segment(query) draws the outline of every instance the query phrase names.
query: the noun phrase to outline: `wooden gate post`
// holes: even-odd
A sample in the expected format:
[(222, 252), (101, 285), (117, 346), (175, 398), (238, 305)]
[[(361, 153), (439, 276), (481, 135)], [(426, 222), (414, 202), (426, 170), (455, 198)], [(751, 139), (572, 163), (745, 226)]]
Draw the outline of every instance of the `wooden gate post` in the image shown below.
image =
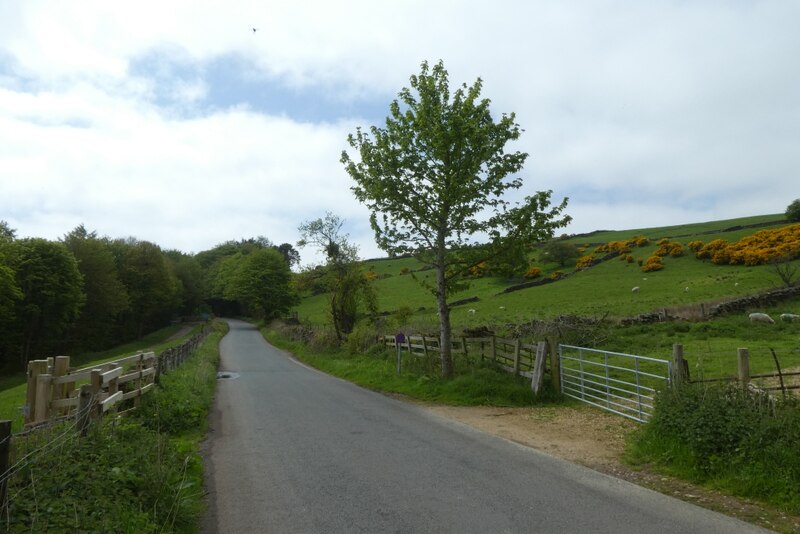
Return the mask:
[(673, 360), (672, 379), (673, 383), (677, 385), (685, 383), (689, 381), (689, 376), (688, 363), (684, 358), (683, 348), (682, 344), (673, 344)]
[(546, 341), (541, 341), (537, 343), (533, 369), (531, 386), (534, 393), (538, 395), (542, 389), (544, 377), (547, 345)]
[[(0, 477), (5, 476), (10, 466), (10, 458), (11, 424), (11, 420), (0, 420)], [(0, 479), (0, 510), (6, 510), (7, 498), (8, 479)]]
[(551, 382), (555, 391), (559, 392), (561, 391), (560, 380), (560, 362), (558, 350), (558, 342), (556, 337), (552, 337), (547, 340), (550, 350)]
[(749, 354), (749, 350), (746, 348), (737, 348), (738, 368), (738, 378), (741, 384), (746, 387), (750, 381)]
[(519, 375), (519, 371), (520, 349), (520, 339), (518, 338), (514, 340), (514, 348), (513, 365), (514, 375), (517, 376)]

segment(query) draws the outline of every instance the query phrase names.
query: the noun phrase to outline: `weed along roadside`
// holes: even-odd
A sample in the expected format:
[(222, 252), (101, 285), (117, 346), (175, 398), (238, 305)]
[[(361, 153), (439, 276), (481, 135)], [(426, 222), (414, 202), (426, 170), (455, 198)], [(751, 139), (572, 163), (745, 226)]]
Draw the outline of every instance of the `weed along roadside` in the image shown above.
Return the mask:
[(218, 343), (227, 330), (227, 323), (215, 321), (209, 326), (210, 334), (179, 364), (175, 356), (172, 368), (160, 376), (160, 384), (141, 397), (138, 406), (122, 415), (107, 414), (90, 425), (82, 437), (76, 416), (13, 436), (11, 443), (10, 469), (2, 478), (7, 481), (8, 498), (0, 523), (9, 531), (57, 532), (69, 530), (87, 532), (195, 532), (203, 506), (202, 463), (198, 451), (205, 432), (207, 415), (213, 396), (219, 358)]

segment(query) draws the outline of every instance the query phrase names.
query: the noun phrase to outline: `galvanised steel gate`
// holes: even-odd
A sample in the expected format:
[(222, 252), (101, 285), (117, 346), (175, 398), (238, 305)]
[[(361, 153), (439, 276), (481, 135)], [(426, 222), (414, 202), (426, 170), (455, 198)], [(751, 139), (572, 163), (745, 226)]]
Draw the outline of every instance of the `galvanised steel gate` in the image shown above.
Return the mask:
[(599, 350), (559, 344), (561, 391), (564, 395), (643, 423), (652, 415), (656, 391), (669, 387), (671, 374), (671, 361), (648, 357)]

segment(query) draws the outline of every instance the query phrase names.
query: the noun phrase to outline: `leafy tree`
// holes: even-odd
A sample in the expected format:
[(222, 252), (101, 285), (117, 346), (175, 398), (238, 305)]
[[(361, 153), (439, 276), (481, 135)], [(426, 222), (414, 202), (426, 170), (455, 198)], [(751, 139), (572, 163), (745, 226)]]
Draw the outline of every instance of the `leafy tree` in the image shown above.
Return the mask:
[(178, 313), (184, 316), (191, 316), (200, 312), (204, 305), (203, 301), (205, 290), (203, 269), (195, 256), (175, 250), (168, 250), (165, 254), (178, 281), (179, 306)]
[(152, 243), (131, 238), (125, 240), (114, 240), (111, 244), (121, 279), (126, 287), (130, 304), (129, 308), (123, 315), (122, 329), (124, 338), (139, 338), (145, 333), (167, 325), (173, 316), (177, 314), (180, 305), (178, 280), (171, 268), (170, 264), (160, 247)]
[(800, 222), (800, 199), (796, 199), (790, 203), (786, 209), (785, 215), (788, 220), (794, 222)]
[(243, 303), (237, 300), (231, 300), (226, 297), (226, 292), (236, 271), (240, 264), (240, 259), (255, 251), (270, 248), (276, 248), (268, 238), (261, 236), (255, 238), (243, 239), (239, 241), (228, 241), (216, 246), (211, 250), (198, 253), (196, 258), (204, 273), (204, 290), (205, 300), (211, 307), (215, 314), (223, 316), (235, 316), (240, 315), (246, 311), (243, 307)]
[(275, 248), (277, 251), (281, 253), (285, 260), (287, 264), (290, 268), (294, 266), (299, 265), (300, 260), (300, 256), (298, 251), (289, 243), (284, 243)]
[(99, 350), (112, 345), (118, 316), (127, 309), (129, 304), (127, 291), (119, 276), (114, 257), (107, 239), (98, 238), (96, 232), (88, 232), (83, 225), (79, 225), (63, 238), (63, 242), (75, 257), (84, 283), (83, 287), (86, 298), (81, 314), (74, 326), (72, 333), (73, 347), (85, 350)]
[(16, 308), (16, 338), (19, 348), (19, 366), (24, 369), (27, 361), (33, 357), (45, 357), (65, 346), (64, 335), (73, 324), (84, 302), (82, 277), (75, 258), (64, 244), (37, 238), (28, 238), (14, 241), (10, 254), (17, 284), (23, 295)]
[(371, 127), (368, 134), (360, 129), (348, 136), (349, 145), (358, 152), (358, 158), (353, 160), (345, 150), (340, 160), (357, 185), (352, 188), (356, 197), (372, 210), (371, 223), (379, 246), (392, 255), (411, 253), (436, 271), (436, 285), (433, 291), (436, 296), (439, 316), (442, 376), (452, 376), (451, 331), (448, 298), (470, 267), (479, 263), (479, 258), (465, 259), (460, 253), (473, 238), (488, 239), (487, 258), (519, 242), (531, 243), (552, 237), (555, 229), (566, 225), (570, 217), (559, 217), (566, 206), (566, 198), (559, 206), (549, 209), (551, 192), (538, 192), (515, 204), (503, 198), (506, 193), (522, 187), (522, 178), (507, 178), (520, 171), (527, 157), (523, 152), (505, 152), (507, 142), (518, 139), (521, 131), (513, 113), (501, 117), (497, 122), (491, 116), (489, 99), (480, 99), (482, 84), (480, 77), (471, 87), (464, 84), (451, 95), (447, 73), (441, 61), (431, 68), (424, 61), (420, 74), (410, 77), (411, 88), (403, 88), (391, 105), (385, 128)]
[(574, 245), (559, 239), (555, 239), (547, 242), (542, 248), (541, 257), (541, 261), (555, 262), (561, 267), (565, 267), (570, 263), (574, 262), (580, 255), (578, 248)]
[(376, 300), (373, 288), (358, 262), (357, 247), (349, 242), (348, 236), (341, 231), (344, 221), (328, 211), (325, 217), (303, 223), (298, 227), (302, 237), (297, 246), (315, 245), (326, 257), (325, 269), (321, 273), (329, 292), (330, 315), (337, 337), (340, 341), (354, 329), (360, 304), (373, 313), (376, 309)]
[(8, 243), (14, 240), (15, 236), (15, 230), (10, 228), (7, 222), (3, 220), (0, 220), (0, 243)]
[(268, 319), (278, 317), (286, 312), (299, 301), (296, 292), (290, 287), (291, 273), (283, 255), (274, 248), (264, 248), (253, 252), (245, 256), (241, 255), (233, 257), (237, 265), (228, 281), (225, 291), (225, 295), (228, 300), (235, 300), (243, 303), (249, 313), (253, 313), (256, 317)]
[(13, 243), (14, 233), (4, 221), (0, 221), (0, 369), (10, 364), (12, 348), (11, 340), (15, 330), (16, 305), (22, 299), (23, 295), (17, 283), (14, 269), (10, 261), (10, 249)]

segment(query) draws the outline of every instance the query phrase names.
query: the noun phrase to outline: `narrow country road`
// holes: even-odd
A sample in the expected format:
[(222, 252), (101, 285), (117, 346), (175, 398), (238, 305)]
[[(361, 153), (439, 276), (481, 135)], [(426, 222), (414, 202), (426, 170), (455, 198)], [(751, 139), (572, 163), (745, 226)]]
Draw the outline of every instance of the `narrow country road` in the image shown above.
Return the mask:
[(237, 533), (532, 533), (730, 533), (767, 531), (555, 458), (430, 414), (414, 406), (327, 376), (297, 363), (284, 352), (269, 345), (251, 324), (230, 320), (231, 331), (223, 340), (221, 370), (239, 374), (238, 378), (220, 379), (205, 456), (209, 508), (202, 526), (202, 532)]

